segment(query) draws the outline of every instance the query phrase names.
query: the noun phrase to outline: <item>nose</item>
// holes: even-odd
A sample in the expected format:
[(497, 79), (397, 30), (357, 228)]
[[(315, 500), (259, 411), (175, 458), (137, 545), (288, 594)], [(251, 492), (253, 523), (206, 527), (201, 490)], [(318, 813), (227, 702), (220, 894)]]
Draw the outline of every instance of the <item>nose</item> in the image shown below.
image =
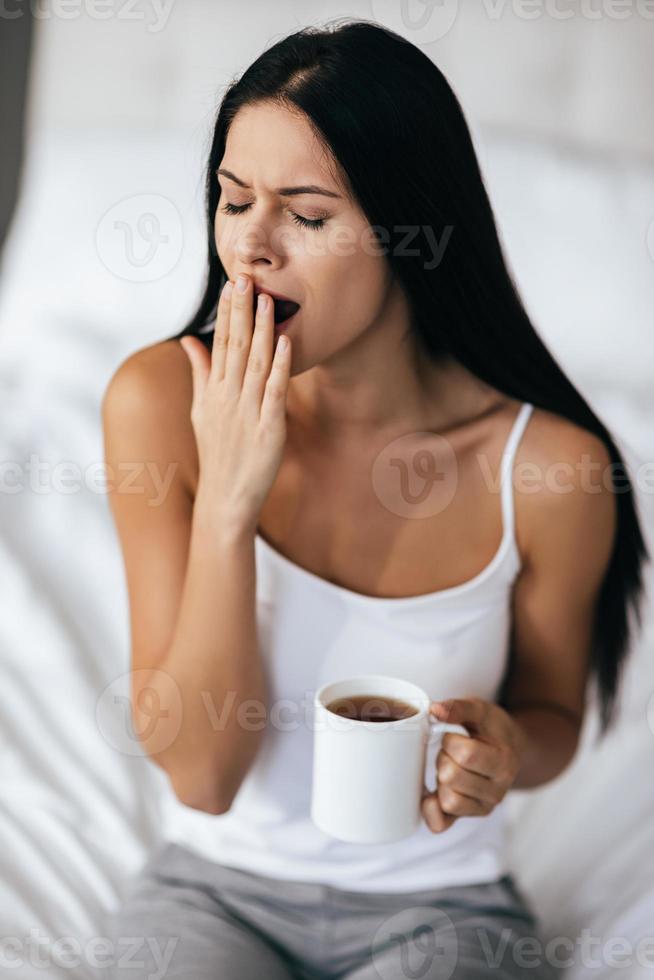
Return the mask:
[(277, 239), (270, 225), (259, 219), (244, 223), (239, 229), (235, 249), (236, 258), (243, 266), (263, 264), (274, 266), (280, 262), (280, 256), (276, 247)]

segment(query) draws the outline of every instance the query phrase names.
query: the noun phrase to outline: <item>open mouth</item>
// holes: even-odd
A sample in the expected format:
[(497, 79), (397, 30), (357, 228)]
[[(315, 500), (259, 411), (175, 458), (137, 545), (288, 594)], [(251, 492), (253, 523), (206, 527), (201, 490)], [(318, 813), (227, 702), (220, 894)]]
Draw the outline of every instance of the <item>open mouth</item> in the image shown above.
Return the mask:
[[(274, 311), (274, 321), (276, 327), (281, 327), (286, 325), (287, 321), (289, 321), (300, 308), (300, 304), (290, 300), (282, 300), (273, 297)], [(255, 297), (255, 304), (256, 302), (256, 295)]]
[(300, 308), (300, 303), (295, 303), (291, 300), (281, 299), (274, 300), (275, 306), (275, 327), (280, 330), (287, 325), (289, 321), (297, 312)]
[(300, 305), (293, 301), (282, 300), (274, 299), (274, 320), (276, 325), (279, 326), (286, 323), (299, 309)]

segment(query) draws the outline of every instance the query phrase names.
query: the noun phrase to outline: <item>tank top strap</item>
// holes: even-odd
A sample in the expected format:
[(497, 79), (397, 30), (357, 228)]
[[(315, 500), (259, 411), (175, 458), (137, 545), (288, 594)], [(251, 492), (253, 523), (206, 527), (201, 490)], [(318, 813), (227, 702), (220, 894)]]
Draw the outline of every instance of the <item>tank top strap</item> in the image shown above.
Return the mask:
[(505, 445), (501, 463), (501, 501), (504, 536), (514, 536), (515, 519), (514, 514), (514, 496), (513, 479), (514, 461), (518, 445), (534, 407), (532, 403), (524, 402), (521, 407), (514, 422)]

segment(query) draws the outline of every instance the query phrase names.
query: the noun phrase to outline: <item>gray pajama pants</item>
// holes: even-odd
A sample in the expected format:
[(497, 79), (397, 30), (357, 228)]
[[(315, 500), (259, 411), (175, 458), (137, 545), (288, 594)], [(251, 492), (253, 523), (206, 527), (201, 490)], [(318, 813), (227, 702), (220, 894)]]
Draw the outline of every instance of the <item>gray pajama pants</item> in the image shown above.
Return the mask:
[(550, 980), (557, 976), (537, 931), (537, 921), (510, 874), (496, 882), (399, 893), (358, 893), (320, 884), (276, 879), (209, 861), (177, 843), (166, 843), (152, 854), (139, 873), (129, 880), (122, 906), (107, 915), (106, 925), (112, 948), (101, 976), (119, 980), (308, 980), (312, 978), (348, 980), (506, 980)]

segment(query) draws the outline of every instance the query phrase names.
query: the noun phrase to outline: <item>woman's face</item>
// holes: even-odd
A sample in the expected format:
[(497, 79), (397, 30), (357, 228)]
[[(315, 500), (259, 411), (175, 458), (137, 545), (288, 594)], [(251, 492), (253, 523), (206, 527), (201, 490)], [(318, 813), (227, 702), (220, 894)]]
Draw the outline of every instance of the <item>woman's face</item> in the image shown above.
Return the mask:
[[(232, 282), (240, 272), (248, 274), (256, 284), (296, 301), (301, 306), (287, 327), (292, 343), (292, 374), (302, 371), (342, 353), (382, 319), (389, 300), (390, 284), (389, 267), (364, 215), (353, 201), (332, 157), (325, 153), (304, 117), (269, 103), (241, 109), (231, 125), (219, 171), (227, 170), (239, 181), (219, 172), (220, 195), (214, 226), (218, 257)], [(314, 191), (288, 195), (279, 190), (314, 185)]]

